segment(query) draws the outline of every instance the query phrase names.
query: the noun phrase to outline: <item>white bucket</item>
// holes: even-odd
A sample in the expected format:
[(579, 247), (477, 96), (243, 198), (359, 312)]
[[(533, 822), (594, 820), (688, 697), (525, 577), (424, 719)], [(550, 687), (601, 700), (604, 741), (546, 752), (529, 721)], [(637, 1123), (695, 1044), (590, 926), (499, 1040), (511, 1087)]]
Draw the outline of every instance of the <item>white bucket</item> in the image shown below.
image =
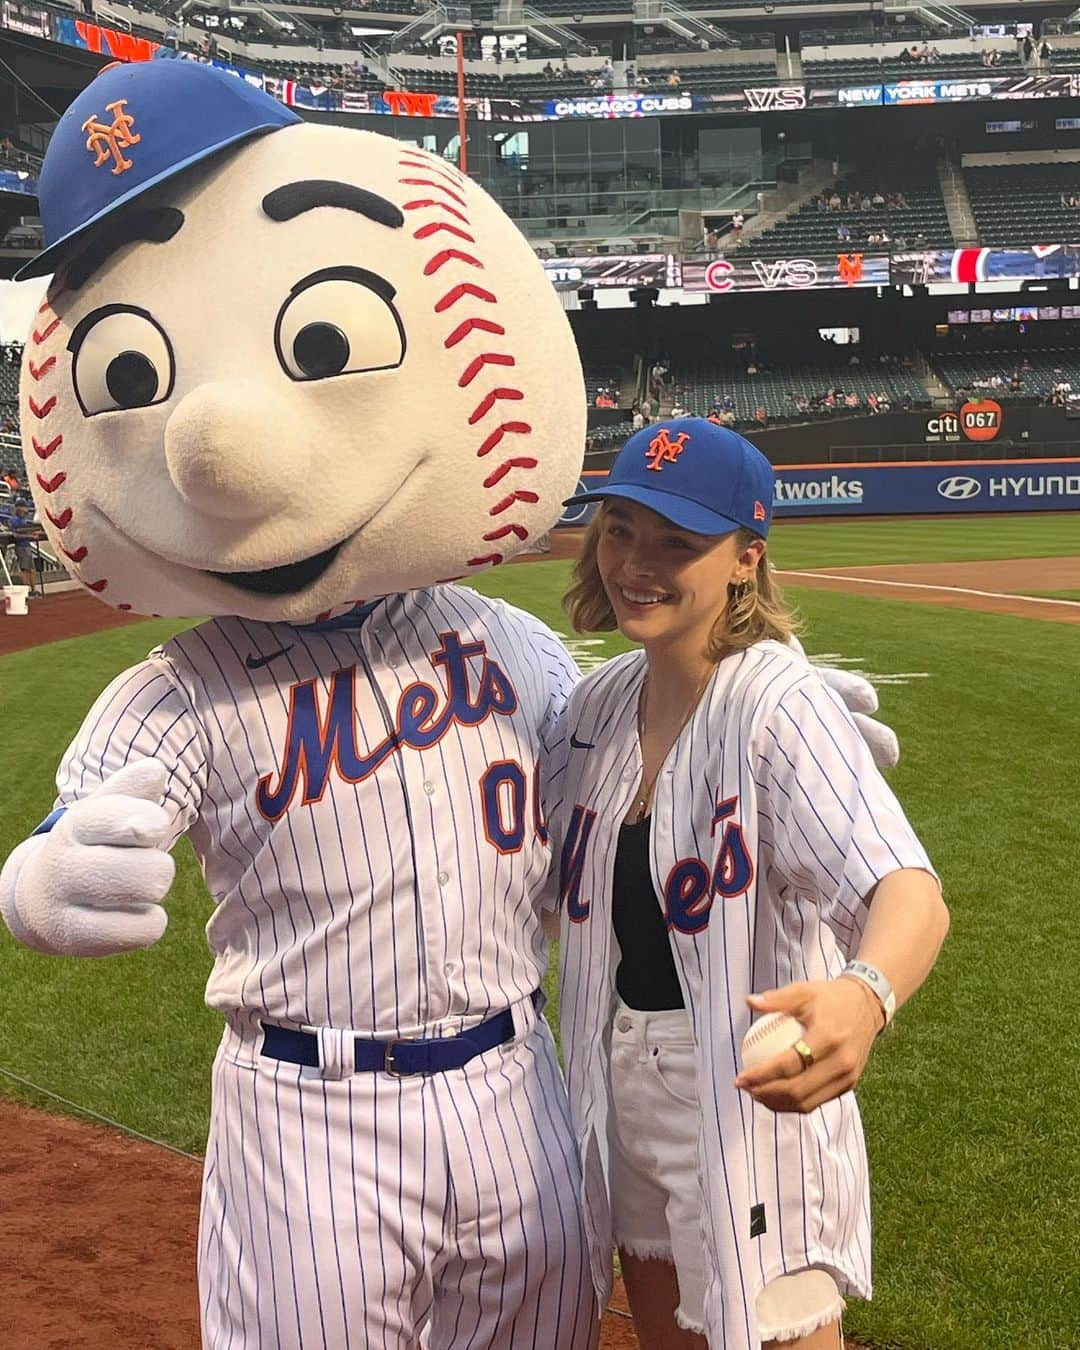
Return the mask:
[(24, 585), (3, 586), (4, 612), (9, 615), (25, 615), (29, 612), (27, 600), (30, 588)]

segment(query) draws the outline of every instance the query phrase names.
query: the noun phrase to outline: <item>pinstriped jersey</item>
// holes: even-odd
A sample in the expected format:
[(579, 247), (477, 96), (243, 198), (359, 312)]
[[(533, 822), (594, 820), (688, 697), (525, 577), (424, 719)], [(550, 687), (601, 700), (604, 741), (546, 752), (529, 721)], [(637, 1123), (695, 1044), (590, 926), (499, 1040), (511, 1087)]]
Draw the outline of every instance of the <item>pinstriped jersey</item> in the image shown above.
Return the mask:
[[(774, 1113), (732, 1087), (740, 1067), (738, 1049), (751, 1021), (746, 995), (791, 982), (835, 977), (856, 950), (868, 915), (866, 899), (882, 876), (903, 867), (931, 868), (926, 856), (846, 710), (805, 661), (780, 643), (764, 642), (722, 661), (657, 777), (650, 835), (650, 865), (697, 1044), (702, 1123), (699, 1152), (707, 1274), (706, 1321), (712, 1346), (744, 1350), (759, 1346), (754, 1311), (756, 1295), (768, 1280), (813, 1264), (831, 1269), (843, 1291), (870, 1296), (870, 1232), (867, 1164), (857, 1105), (851, 1092), (806, 1116)], [(560, 1021), (578, 1143), (593, 1175), (586, 1178), (587, 1224), (598, 1286), (608, 1280), (612, 1237), (606, 1198), (595, 1173), (606, 1152), (608, 1099), (606, 1042), (617, 962), (611, 916), (611, 886), (619, 830), (643, 771), (635, 720), (646, 660), (636, 651), (618, 658), (580, 684), (569, 701), (547, 788), (554, 848), (559, 856), (562, 921)]]
[(525, 997), (541, 983), (547, 956), (539, 914), (551, 858), (537, 793), (539, 758), (579, 672), (563, 646), (543, 623), (505, 604), (450, 585), (387, 598), (356, 627), (316, 630), (230, 618), (216, 619), (179, 635), (113, 681), (96, 702), (59, 768), (59, 805), (78, 799), (129, 760), (156, 755), (171, 769), (165, 805), (173, 817), (173, 841), (187, 833), (199, 857), (215, 907), (205, 931), (215, 959), (206, 1001), (227, 1015), (299, 1025), (346, 1027), (377, 1037), (452, 1034)]

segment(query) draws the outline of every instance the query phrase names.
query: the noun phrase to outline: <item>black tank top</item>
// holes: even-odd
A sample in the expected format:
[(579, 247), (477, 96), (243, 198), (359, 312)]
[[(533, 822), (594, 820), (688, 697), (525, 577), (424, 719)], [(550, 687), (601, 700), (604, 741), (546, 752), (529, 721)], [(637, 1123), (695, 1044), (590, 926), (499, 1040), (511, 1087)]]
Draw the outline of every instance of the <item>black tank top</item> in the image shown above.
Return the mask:
[(616, 973), (616, 986), (619, 996), (628, 1007), (642, 1011), (683, 1009), (685, 1005), (678, 979), (662, 908), (653, 886), (649, 862), (650, 816), (639, 822), (622, 825), (619, 834), (614, 871), (613, 926), (622, 954)]

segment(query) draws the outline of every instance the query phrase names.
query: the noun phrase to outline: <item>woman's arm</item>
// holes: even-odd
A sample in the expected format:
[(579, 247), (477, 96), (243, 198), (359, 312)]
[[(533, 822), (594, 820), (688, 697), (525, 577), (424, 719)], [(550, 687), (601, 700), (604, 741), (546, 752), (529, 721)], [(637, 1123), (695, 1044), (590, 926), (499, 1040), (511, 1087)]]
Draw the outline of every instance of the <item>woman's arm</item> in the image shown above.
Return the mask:
[[(807, 1112), (854, 1087), (863, 1072), (875, 1039), (885, 1025), (884, 1008), (874, 993), (861, 981), (842, 975), (833, 980), (796, 983), (748, 997), (749, 1006), (758, 1014), (777, 1011), (791, 1014), (807, 1028), (803, 1038), (815, 1057), (809, 1068), (794, 1049), (738, 1076), (735, 1085), (775, 1111)], [(870, 911), (855, 959), (877, 967), (892, 984), (898, 1008), (922, 986), (932, 969), (949, 928), (949, 916), (936, 877), (919, 868), (902, 868), (883, 877), (866, 900)]]

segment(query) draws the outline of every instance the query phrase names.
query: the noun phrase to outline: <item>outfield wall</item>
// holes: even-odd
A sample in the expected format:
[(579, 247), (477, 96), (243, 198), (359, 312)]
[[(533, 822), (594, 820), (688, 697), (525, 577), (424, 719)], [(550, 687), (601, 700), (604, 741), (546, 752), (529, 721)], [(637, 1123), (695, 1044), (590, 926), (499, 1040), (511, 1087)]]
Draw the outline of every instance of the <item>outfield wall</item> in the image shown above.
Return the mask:
[[(903, 463), (778, 466), (773, 518), (817, 516), (882, 516), (1079, 510), (1080, 506), (1080, 458), (1023, 460), (956, 460), (921, 464)], [(579, 526), (589, 522), (595, 508), (588, 505), (567, 509), (559, 524)], [(584, 472), (580, 490), (593, 490), (607, 479), (606, 469)]]

